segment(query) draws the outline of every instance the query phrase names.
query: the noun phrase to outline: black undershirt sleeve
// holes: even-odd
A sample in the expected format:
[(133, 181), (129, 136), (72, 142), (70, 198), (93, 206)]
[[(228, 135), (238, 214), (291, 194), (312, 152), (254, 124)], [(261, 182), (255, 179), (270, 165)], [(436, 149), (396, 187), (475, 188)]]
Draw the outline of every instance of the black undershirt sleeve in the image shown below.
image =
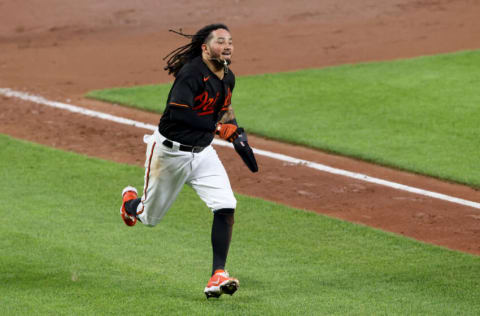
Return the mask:
[(215, 132), (215, 123), (210, 119), (200, 119), (196, 112), (190, 108), (173, 107), (173, 105), (170, 109), (170, 118), (172, 121), (176, 121), (184, 123), (187, 125), (196, 129), (211, 132)]

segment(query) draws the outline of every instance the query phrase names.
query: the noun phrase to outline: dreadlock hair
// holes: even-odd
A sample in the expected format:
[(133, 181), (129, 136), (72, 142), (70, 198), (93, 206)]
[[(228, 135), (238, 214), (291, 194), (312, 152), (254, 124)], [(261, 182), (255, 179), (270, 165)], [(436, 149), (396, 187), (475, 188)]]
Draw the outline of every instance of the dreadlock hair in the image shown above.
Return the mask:
[(188, 62), (194, 58), (201, 55), (202, 51), (201, 46), (208, 41), (211, 37), (212, 32), (218, 29), (224, 29), (229, 31), (228, 27), (223, 24), (218, 23), (216, 24), (212, 24), (205, 26), (196, 32), (194, 35), (184, 34), (180, 28), (180, 31), (169, 30), (169, 31), (191, 39), (191, 42), (183, 46), (177, 48), (164, 57), (163, 60), (167, 60), (166, 62), (167, 64), (164, 68), (164, 70), (168, 70), (168, 74), (172, 74), (175, 78), (180, 69)]

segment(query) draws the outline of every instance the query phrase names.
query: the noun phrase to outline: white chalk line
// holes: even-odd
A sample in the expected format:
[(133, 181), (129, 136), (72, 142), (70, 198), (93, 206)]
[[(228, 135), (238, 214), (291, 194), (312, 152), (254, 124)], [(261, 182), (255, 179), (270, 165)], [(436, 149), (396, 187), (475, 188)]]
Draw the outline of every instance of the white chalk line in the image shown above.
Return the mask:
[[(310, 168), (329, 173), (343, 176), (392, 188), (454, 203), (478, 209), (480, 209), (480, 203), (475, 202), (434, 192), (397, 183), (377, 178), (371, 177), (367, 175), (344, 170), (313, 162), (281, 154), (259, 149), (253, 148), (255, 154), (268, 157), (274, 159), (293, 164), (298, 164)], [(87, 109), (69, 104), (48, 100), (40, 96), (33, 95), (23, 92), (15, 91), (8, 88), (0, 88), (0, 94), (7, 97), (11, 97), (68, 111), (119, 123), (153, 131), (157, 126), (100, 112)], [(233, 148), (232, 144), (221, 140), (214, 139), (213, 144), (215, 145), (229, 147)]]

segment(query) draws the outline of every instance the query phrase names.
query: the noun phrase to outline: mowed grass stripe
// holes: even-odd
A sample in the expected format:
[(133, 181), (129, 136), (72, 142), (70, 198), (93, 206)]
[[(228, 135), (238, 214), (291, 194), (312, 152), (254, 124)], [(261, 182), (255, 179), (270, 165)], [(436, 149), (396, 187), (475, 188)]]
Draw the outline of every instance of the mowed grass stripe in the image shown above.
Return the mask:
[[(480, 70), (480, 51), (467, 51), (457, 53), (386, 62), (369, 63), (283, 73), (238, 77), (232, 101), (239, 121), (249, 132), (286, 142), (304, 145), (393, 167), (457, 182), (480, 188), (480, 171), (476, 162), (479, 152), (480, 130), (477, 125), (480, 118)], [(118, 88), (89, 92), (90, 97), (158, 112), (163, 111), (171, 84), (124, 88)]]
[(480, 310), (480, 257), (447, 250), (377, 230), (239, 195), (234, 234), (228, 264), (229, 271), (240, 279), (241, 287), (233, 297), (223, 297), (219, 300), (206, 300), (202, 292), (209, 275), (211, 260), (210, 237), (212, 215), (192, 190), (186, 187), (164, 220), (153, 229), (139, 225), (128, 229), (118, 215), (121, 188), (128, 183), (141, 189), (143, 182), (143, 169), (135, 166), (117, 164), (31, 144), (0, 135), (0, 175), (2, 182), (0, 213), (0, 315), (34, 314), (104, 314), (145, 315), (154, 314), (237, 315), (346, 314), (370, 315), (377, 314), (400, 315), (476, 315)]

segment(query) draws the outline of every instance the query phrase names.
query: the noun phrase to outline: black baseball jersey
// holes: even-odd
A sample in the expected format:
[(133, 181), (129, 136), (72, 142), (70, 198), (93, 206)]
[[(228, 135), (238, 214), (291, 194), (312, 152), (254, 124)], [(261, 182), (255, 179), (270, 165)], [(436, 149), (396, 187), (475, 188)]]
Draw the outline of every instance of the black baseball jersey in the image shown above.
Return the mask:
[(231, 103), (231, 98), (235, 83), (235, 77), (232, 71), (229, 70), (222, 81), (211, 71), (203, 61), (201, 55), (183, 66), (178, 73), (168, 96), (166, 107), (159, 124), (159, 132), (168, 139), (187, 145), (196, 146), (207, 146), (213, 141), (216, 124), (226, 112)]

